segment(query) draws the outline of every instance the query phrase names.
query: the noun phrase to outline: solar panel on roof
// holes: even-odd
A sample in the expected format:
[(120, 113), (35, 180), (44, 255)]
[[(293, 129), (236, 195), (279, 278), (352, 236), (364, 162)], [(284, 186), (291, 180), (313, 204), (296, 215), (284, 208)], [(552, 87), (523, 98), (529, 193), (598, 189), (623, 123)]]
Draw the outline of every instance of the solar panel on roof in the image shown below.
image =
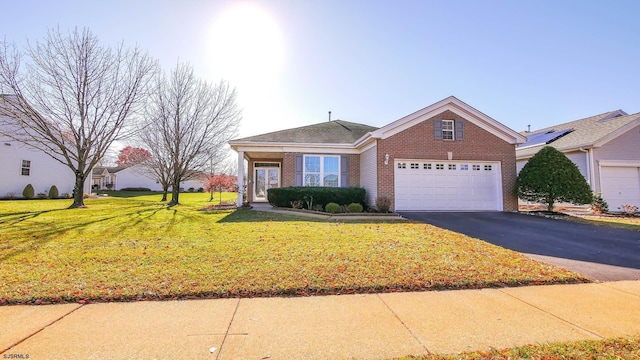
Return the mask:
[(550, 131), (534, 134), (527, 136), (527, 141), (519, 146), (520, 148), (539, 145), (544, 144), (548, 144), (560, 138), (575, 130), (573, 129), (567, 129), (563, 130), (555, 131)]

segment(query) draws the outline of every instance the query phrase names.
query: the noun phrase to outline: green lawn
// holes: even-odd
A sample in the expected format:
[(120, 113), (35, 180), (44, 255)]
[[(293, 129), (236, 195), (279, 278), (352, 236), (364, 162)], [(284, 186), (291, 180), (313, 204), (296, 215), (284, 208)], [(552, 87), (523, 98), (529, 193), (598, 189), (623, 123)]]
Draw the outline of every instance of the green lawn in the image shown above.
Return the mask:
[[(198, 210), (210, 204), (206, 193), (181, 193), (182, 205), (170, 208), (159, 202), (160, 194), (131, 197), (88, 199), (86, 209), (66, 210), (71, 200), (0, 201), (0, 303), (41, 303), (65, 301), (106, 301), (179, 298), (295, 295), (470, 288), (587, 281), (581, 276), (469, 237), (420, 223), (394, 222), (331, 222), (249, 210), (207, 212)], [(236, 194), (225, 194), (225, 199), (233, 199)]]
[(440, 355), (436, 354), (416, 357), (412, 356), (399, 359), (406, 360), (412, 359), (419, 360), (449, 360), (468, 359), (485, 360), (540, 359), (554, 360), (557, 359), (573, 359), (577, 360), (586, 359), (640, 359), (640, 336), (610, 339), (596, 341), (592, 340), (581, 341), (562, 343), (554, 343), (535, 345), (530, 345), (509, 349), (487, 351), (485, 352), (479, 351), (453, 355)]

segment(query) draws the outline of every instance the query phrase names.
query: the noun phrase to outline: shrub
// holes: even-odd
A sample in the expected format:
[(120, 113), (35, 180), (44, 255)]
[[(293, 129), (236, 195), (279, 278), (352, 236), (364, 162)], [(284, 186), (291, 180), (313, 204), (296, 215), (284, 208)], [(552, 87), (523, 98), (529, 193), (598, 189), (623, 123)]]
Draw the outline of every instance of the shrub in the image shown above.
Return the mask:
[(22, 194), (24, 198), (30, 199), (34, 198), (35, 195), (35, 191), (32, 185), (30, 184), (28, 184), (24, 189)]
[(340, 211), (340, 205), (339, 205), (336, 203), (328, 203), (325, 207), (325, 211), (328, 213), (336, 213)]
[(634, 215), (637, 211), (638, 213), (638, 207), (634, 205), (626, 204), (623, 205), (618, 208), (626, 215)]
[(363, 207), (361, 204), (357, 203), (352, 203), (348, 205), (348, 212), (353, 213), (359, 213), (363, 211)]
[(67, 199), (69, 199), (73, 196), (69, 193), (63, 193), (59, 196), (62, 198)]
[(596, 214), (603, 214), (608, 212), (609, 211), (607, 202), (602, 198), (600, 193), (596, 193), (593, 200), (591, 207), (593, 212)]
[(194, 187), (191, 187), (187, 189), (187, 192), (194, 192), (195, 191)]
[(543, 148), (528, 161), (518, 175), (516, 182), (516, 192), (519, 199), (547, 204), (548, 211), (553, 211), (554, 202), (567, 202), (575, 204), (591, 204), (593, 200), (593, 195), (590, 187), (576, 165), (561, 152), (549, 145)]
[(379, 212), (384, 213), (388, 213), (390, 210), (391, 206), (391, 202), (390, 198), (382, 196), (376, 198), (376, 207)]
[(199, 187), (197, 190), (197, 192), (201, 193), (204, 192), (204, 188), (203, 187)]
[(321, 205), (322, 207), (331, 202), (339, 204), (364, 203), (365, 197), (365, 190), (362, 188), (357, 188), (353, 187), (349, 188), (321, 187), (283, 187), (281, 188), (272, 188), (267, 190), (269, 202), (272, 205), (278, 207), (291, 207), (291, 203), (295, 201), (302, 201), (308, 208), (313, 209), (315, 205)]
[(16, 193), (12, 192), (8, 192), (6, 196), (7, 199), (15, 199), (17, 198)]
[(304, 204), (301, 200), (291, 201), (291, 208), (298, 209), (302, 209), (304, 208)]
[(41, 192), (37, 194), (38, 199), (46, 199), (47, 197), (47, 193), (43, 192)]
[(148, 188), (140, 187), (128, 187), (120, 189), (120, 191), (152, 191)]
[(51, 199), (55, 199), (59, 197), (59, 193), (57, 187), (54, 185), (52, 185), (49, 190), (48, 197)]

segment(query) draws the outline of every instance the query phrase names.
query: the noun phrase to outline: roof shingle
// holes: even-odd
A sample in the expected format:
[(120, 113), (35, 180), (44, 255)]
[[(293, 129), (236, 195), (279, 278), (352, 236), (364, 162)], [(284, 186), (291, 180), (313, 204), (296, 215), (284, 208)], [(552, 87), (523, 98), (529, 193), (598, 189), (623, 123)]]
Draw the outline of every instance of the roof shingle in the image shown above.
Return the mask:
[(572, 129), (574, 130), (548, 144), (543, 143), (535, 146), (525, 146), (526, 142), (516, 149), (516, 158), (527, 158), (534, 155), (545, 146), (552, 146), (561, 151), (576, 149), (583, 147), (590, 147), (603, 138), (622, 127), (627, 125), (632, 122), (640, 119), (640, 113), (628, 115), (621, 110), (617, 110), (566, 123), (553, 126), (528, 133), (523, 131), (522, 135), (529, 136), (544, 133), (552, 130), (557, 132)]
[(354, 123), (342, 120), (332, 120), (334, 121), (325, 122), (312, 125), (278, 131), (249, 137), (232, 140), (231, 142), (264, 142), (287, 143), (318, 143), (351, 144), (366, 134), (373, 131), (377, 130), (378, 128), (364, 124)]

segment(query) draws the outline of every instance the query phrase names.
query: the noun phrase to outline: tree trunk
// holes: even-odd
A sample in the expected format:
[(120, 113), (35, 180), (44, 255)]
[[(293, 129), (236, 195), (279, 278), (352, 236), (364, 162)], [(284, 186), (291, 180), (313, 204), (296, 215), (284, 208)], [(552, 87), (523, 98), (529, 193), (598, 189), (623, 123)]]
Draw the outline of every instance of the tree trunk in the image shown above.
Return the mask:
[(553, 212), (554, 207), (554, 203), (553, 199), (547, 199), (547, 211), (552, 212)]
[(210, 189), (209, 194), (210, 192), (210, 197), (209, 202), (212, 202), (213, 198), (214, 191), (212, 190), (214, 189)]
[(83, 173), (79, 171), (76, 171), (75, 184), (73, 192), (73, 202), (69, 209), (76, 208), (85, 208), (84, 199), (83, 186), (84, 188), (85, 177)]
[(179, 181), (177, 186), (175, 183), (172, 186), (172, 197), (171, 201), (168, 204), (168, 206), (174, 206), (179, 204), (179, 191), (180, 193), (179, 185)]
[(168, 201), (167, 200), (168, 188), (168, 184), (167, 186), (163, 186), (163, 195), (161, 201), (162, 202)]

